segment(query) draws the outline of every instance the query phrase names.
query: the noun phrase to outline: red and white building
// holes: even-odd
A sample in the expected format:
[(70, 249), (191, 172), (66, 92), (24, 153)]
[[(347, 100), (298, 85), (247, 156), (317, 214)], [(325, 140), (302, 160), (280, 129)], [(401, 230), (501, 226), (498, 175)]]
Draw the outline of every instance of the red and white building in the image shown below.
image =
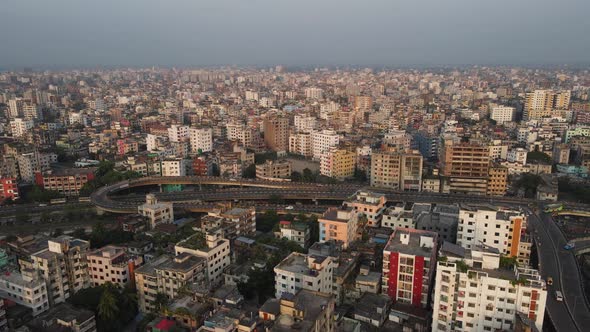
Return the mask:
[(433, 284), (434, 272), (436, 264), (437, 246), (438, 236), (435, 232), (411, 229), (405, 229), (397, 228), (391, 236), (384, 249), (383, 256), (382, 285), (382, 292), (390, 297), (393, 301), (424, 308), (428, 303)]
[(19, 198), (19, 192), (17, 184), (16, 178), (4, 177), (0, 177), (0, 202), (7, 200), (15, 200)]

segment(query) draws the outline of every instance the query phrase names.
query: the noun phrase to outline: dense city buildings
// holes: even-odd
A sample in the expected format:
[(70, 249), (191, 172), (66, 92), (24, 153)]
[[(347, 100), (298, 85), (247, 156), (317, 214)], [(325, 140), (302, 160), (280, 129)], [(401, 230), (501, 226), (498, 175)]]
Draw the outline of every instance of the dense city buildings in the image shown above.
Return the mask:
[[(118, 313), (139, 311), (147, 319), (140, 324), (154, 331), (181, 329), (193, 331), (364, 331), (478, 331), (542, 329), (574, 330), (574, 320), (584, 316), (582, 277), (578, 272), (587, 269), (585, 249), (590, 157), (590, 77), (585, 70), (574, 68), (467, 67), (420, 69), (245, 67), (163, 68), (0, 72), (0, 332), (3, 326), (105, 331), (106, 321), (97, 304), (107, 288), (122, 308), (129, 303), (122, 294), (136, 295), (137, 304)], [(93, 308), (81, 306), (80, 296), (92, 297)]]

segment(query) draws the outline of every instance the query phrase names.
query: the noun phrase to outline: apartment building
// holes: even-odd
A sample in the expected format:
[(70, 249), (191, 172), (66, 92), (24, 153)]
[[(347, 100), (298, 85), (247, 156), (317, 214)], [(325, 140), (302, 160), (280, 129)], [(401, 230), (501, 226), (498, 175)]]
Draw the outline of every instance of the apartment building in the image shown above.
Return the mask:
[(308, 248), (310, 244), (310, 228), (308, 224), (303, 222), (295, 222), (284, 220), (286, 221), (280, 221), (279, 226), (280, 227), (278, 236), (281, 238), (285, 238), (289, 240), (297, 243), (303, 248)]
[(173, 158), (169, 159), (165, 159), (160, 162), (161, 171), (161, 176), (185, 176), (187, 175), (186, 171), (188, 162), (184, 159), (180, 158)]
[(304, 90), (305, 97), (308, 99), (310, 99), (321, 100), (323, 97), (323, 90), (320, 88), (313, 87), (309, 87)]
[(134, 281), (134, 270), (143, 263), (143, 258), (134, 256), (128, 255), (124, 247), (109, 245), (102, 248), (89, 252), (87, 256), (88, 266), (91, 281), (94, 286), (102, 285), (108, 282), (123, 288), (128, 284)]
[(564, 91), (556, 92), (552, 90), (536, 90), (533, 92), (527, 93), (525, 98), (524, 113), (524, 120), (539, 119), (551, 116), (552, 110), (564, 110), (569, 108), (571, 93), (570, 91)]
[(287, 294), (295, 294), (302, 289), (330, 294), (332, 293), (333, 280), (332, 282), (334, 263), (331, 257), (310, 255), (293, 252), (276, 266), (274, 267), (275, 277), (275, 288), (276, 292), (275, 297), (280, 298)]
[(16, 200), (20, 198), (18, 187), (17, 179), (12, 177), (4, 177), (0, 176), (0, 202), (7, 200)]
[(241, 143), (245, 147), (251, 147), (253, 143), (253, 139), (252, 130), (248, 126), (243, 123), (229, 122), (231, 123), (226, 124), (226, 136), (229, 141), (236, 141)]
[(88, 252), (89, 242), (64, 235), (48, 241), (48, 248), (31, 255), (32, 267), (43, 279), (46, 283), (50, 305), (53, 306), (56, 304), (64, 302), (77, 291), (90, 286), (90, 278), (88, 273), (86, 253)]
[(523, 315), (532, 321), (538, 331), (543, 330), (544, 317), (547, 294), (545, 283), (537, 271), (533, 269), (516, 267), (508, 268), (500, 266), (500, 251), (486, 246), (476, 246), (471, 249), (467, 249), (445, 242), (441, 248), (440, 256), (447, 258), (438, 262), (434, 295), (432, 331), (514, 331), (518, 315)]
[(35, 181), (35, 172), (42, 172), (50, 170), (50, 165), (57, 162), (57, 154), (51, 153), (41, 153), (37, 151), (33, 152), (20, 154), (17, 156), (17, 160), (20, 177), (23, 182), (32, 183)]
[(3, 332), (8, 331), (8, 323), (6, 317), (6, 312), (4, 304), (4, 301), (1, 297), (0, 299), (0, 332)]
[(0, 274), (0, 298), (11, 301), (31, 309), (33, 316), (37, 316), (49, 309), (50, 306), (47, 288), (44, 280), (38, 276), (35, 271), (28, 269), (22, 269), (21, 273), (8, 271)]
[(312, 142), (312, 137), (310, 133), (298, 133), (290, 135), (289, 140), (289, 152), (295, 154), (301, 155), (307, 157), (313, 157)]
[(138, 268), (135, 272), (135, 285), (137, 290), (139, 310), (144, 313), (157, 311), (156, 305), (155, 301), (158, 293), (164, 294), (170, 299), (177, 297), (181, 292), (183, 288), (192, 286), (202, 290), (208, 289), (208, 283), (207, 262), (205, 258), (199, 257), (186, 253), (182, 253), (178, 256), (164, 255), (154, 258), (144, 265)]
[(497, 121), (495, 122), (499, 125), (505, 124), (504, 123), (513, 121), (516, 113), (516, 109), (514, 107), (504, 106), (495, 106), (497, 107), (493, 107), (490, 116), (491, 119)]
[(359, 226), (359, 213), (352, 207), (343, 206), (330, 208), (318, 219), (319, 227), (319, 242), (324, 242), (332, 240), (341, 242), (344, 248), (346, 248), (358, 238), (357, 230)]
[(489, 173), (487, 191), (487, 196), (505, 196), (508, 186), (508, 168), (500, 165), (491, 165), (489, 169)]
[(231, 264), (230, 255), (230, 241), (222, 237), (219, 233), (213, 232), (201, 233), (203, 232), (197, 232), (197, 233), (180, 242), (175, 245), (175, 251), (176, 257), (184, 252), (207, 260), (208, 281), (211, 286), (219, 285), (223, 280), (223, 270)]
[(435, 232), (420, 230), (398, 228), (392, 234), (383, 251), (382, 292), (387, 295), (396, 303), (401, 303), (423, 308), (427, 307), (429, 301), (434, 279), (434, 268), (436, 261), (438, 236)]
[(442, 175), (449, 177), (450, 187), (450, 192), (453, 193), (483, 195), (487, 195), (487, 188), (489, 171), (490, 159), (489, 147), (476, 144), (465, 143), (455, 144), (451, 141), (446, 141), (443, 150), (441, 163), (442, 165)]
[(320, 162), (320, 174), (339, 180), (343, 180), (354, 177), (356, 162), (356, 153), (343, 149), (332, 148), (321, 155)]
[(263, 123), (264, 139), (266, 146), (273, 151), (287, 151), (289, 142), (289, 120), (285, 117), (277, 116), (273, 116), (264, 119)]
[(363, 216), (367, 218), (367, 225), (371, 227), (380, 227), (384, 212), (386, 208), (386, 199), (385, 195), (367, 191), (360, 191), (342, 204), (351, 207), (358, 212), (359, 216)]
[(263, 164), (256, 165), (256, 178), (269, 180), (276, 179), (285, 179), (290, 178), (292, 171), (291, 162), (287, 160), (280, 160), (276, 161), (268, 160)]
[(526, 227), (526, 218), (521, 212), (513, 210), (505, 210), (497, 207), (484, 205), (474, 206), (465, 204), (461, 204), (459, 214), (459, 222), (457, 234), (457, 244), (467, 249), (471, 249), (475, 246), (484, 245), (498, 249), (501, 254), (513, 257), (518, 257), (522, 239), (525, 233)]
[(148, 224), (150, 229), (154, 229), (157, 225), (165, 223), (172, 223), (174, 219), (173, 203), (169, 202), (159, 202), (153, 193), (146, 196), (146, 203), (138, 206), (138, 213), (148, 219)]
[(294, 118), (294, 126), (296, 131), (302, 133), (310, 133), (316, 128), (317, 120), (314, 116), (304, 115), (295, 115)]
[(200, 153), (209, 152), (213, 150), (213, 133), (211, 128), (189, 128), (189, 135), (190, 149), (192, 153)]
[(240, 236), (252, 236), (256, 231), (256, 212), (255, 208), (233, 208), (226, 210), (219, 210), (209, 211), (207, 215), (201, 218), (201, 230), (206, 233), (210, 231), (219, 231), (223, 237), (231, 241)]
[(338, 146), (340, 139), (339, 135), (333, 130), (325, 129), (321, 131), (315, 131), (311, 133), (311, 139), (312, 157), (316, 160), (320, 160), (322, 155), (327, 152), (332, 148)]
[(416, 150), (409, 153), (401, 153), (394, 151), (384, 151), (380, 152), (373, 152), (371, 156), (371, 167), (370, 178), (371, 186), (405, 190), (408, 191), (420, 191), (422, 186), (422, 169), (423, 157)]
[(47, 190), (55, 191), (65, 196), (79, 196), (80, 191), (85, 184), (95, 178), (94, 169), (80, 170), (82, 169), (60, 169), (57, 171), (52, 171), (44, 173), (40, 172), (35, 172), (35, 184)]
[(34, 124), (33, 120), (28, 120), (21, 118), (16, 118), (10, 121), (10, 126), (11, 132), (13, 137), (18, 138), (22, 137), (29, 133), (34, 126)]
[[(295, 329), (311, 332), (321, 332), (334, 331), (334, 317), (335, 301), (333, 296), (323, 293), (302, 289), (293, 296), (289, 295), (283, 297), (279, 299), (277, 305), (262, 306), (259, 313), (261, 317), (276, 317), (271, 331), (291, 331)], [(278, 307), (278, 312), (267, 312), (266, 309), (272, 307)], [(276, 303), (277, 299), (271, 299), (272, 303)]]
[(178, 125), (171, 125), (168, 129), (168, 137), (170, 142), (180, 142), (189, 139), (189, 128), (188, 126)]

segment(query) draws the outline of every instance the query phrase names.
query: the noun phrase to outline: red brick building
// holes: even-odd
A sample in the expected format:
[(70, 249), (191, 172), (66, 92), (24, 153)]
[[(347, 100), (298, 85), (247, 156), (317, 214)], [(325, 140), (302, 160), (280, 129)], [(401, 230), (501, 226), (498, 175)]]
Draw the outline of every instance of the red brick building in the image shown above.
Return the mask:
[(7, 200), (15, 200), (19, 198), (19, 192), (16, 179), (7, 177), (0, 177), (0, 202)]
[(89, 181), (94, 180), (94, 170), (87, 169), (85, 170), (72, 169), (59, 172), (60, 173), (46, 174), (44, 175), (38, 171), (35, 175), (35, 183), (46, 190), (56, 191), (65, 196), (79, 196), (80, 189)]

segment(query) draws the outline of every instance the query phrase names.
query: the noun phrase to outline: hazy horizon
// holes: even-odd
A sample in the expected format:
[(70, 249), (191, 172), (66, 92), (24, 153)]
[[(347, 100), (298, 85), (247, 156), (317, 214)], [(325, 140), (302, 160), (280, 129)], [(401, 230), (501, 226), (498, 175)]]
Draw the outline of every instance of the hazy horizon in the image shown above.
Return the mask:
[(332, 0), (273, 1), (269, 0), (171, 0), (167, 1), (137, 0), (88, 2), (76, 0), (4, 0), (1, 7), (3, 14), (0, 23), (0, 69), (16, 69), (26, 67), (57, 69), (107, 67), (206, 67), (227, 65), (248, 66), (267, 66), (280, 64), (297, 67), (321, 66), (428, 67), (470, 65), (514, 65), (519, 66), (574, 65), (588, 65), (590, 50), (590, 22), (587, 18), (590, 1), (566, 0), (557, 3), (546, 0), (499, 0), (482, 3), (468, 0), (439, 1), (435, 0), (401, 1), (384, 0), (348, 3)]

